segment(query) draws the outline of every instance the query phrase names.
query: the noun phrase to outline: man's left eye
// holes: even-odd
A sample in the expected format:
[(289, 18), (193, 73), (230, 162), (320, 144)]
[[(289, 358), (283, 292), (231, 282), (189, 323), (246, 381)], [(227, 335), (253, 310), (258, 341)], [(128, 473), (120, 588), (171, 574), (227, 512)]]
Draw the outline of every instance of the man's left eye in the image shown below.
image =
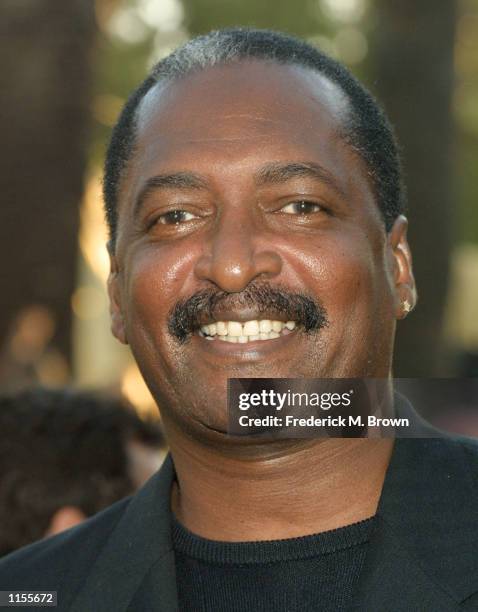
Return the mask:
[(320, 205), (313, 202), (305, 201), (296, 201), (288, 204), (281, 209), (281, 211), (287, 214), (298, 215), (305, 215), (317, 212), (323, 209)]
[(163, 214), (158, 218), (158, 222), (162, 224), (169, 225), (174, 225), (189, 221), (197, 217), (193, 214), (183, 210), (174, 210)]

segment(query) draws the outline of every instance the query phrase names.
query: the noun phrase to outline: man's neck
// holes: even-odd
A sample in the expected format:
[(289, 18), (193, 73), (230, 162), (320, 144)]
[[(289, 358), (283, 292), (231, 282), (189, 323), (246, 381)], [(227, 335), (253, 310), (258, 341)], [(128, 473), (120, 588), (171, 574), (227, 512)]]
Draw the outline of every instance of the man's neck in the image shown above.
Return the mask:
[(351, 439), (299, 440), (295, 443), (277, 447), (276, 452), (252, 459), (226, 455), (186, 439), (171, 439), (171, 450), (177, 475), (172, 494), (172, 509), (179, 521), (192, 532), (205, 538), (224, 541), (247, 541), (283, 539), (308, 535), (342, 527), (373, 516), (376, 512), (393, 446), (393, 439)]

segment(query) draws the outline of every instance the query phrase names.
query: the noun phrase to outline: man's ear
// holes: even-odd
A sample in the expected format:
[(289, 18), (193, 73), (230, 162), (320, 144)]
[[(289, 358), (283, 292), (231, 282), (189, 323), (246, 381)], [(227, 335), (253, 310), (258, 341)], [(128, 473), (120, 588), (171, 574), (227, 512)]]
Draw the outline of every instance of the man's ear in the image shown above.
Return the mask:
[(110, 271), (107, 283), (108, 294), (109, 298), (110, 306), (111, 330), (114, 336), (123, 344), (128, 344), (125, 327), (122, 304), (120, 281), (120, 275), (117, 261), (111, 241), (107, 245), (110, 261)]
[(395, 303), (395, 315), (397, 319), (404, 319), (410, 311), (413, 310), (417, 302), (417, 295), (415, 283), (412, 267), (412, 258), (410, 249), (407, 239), (408, 220), (402, 214), (396, 219), (392, 228), (389, 233), (389, 244), (392, 261), (393, 276)]

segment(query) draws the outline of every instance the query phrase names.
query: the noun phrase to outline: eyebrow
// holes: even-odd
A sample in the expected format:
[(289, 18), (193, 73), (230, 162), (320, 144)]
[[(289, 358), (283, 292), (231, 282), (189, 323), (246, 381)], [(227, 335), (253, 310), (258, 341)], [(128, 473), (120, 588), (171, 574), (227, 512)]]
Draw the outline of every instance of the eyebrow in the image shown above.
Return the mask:
[(346, 197), (343, 189), (331, 173), (318, 163), (314, 162), (295, 162), (285, 163), (275, 162), (266, 165), (256, 174), (256, 183), (260, 186), (264, 186), (278, 184), (282, 184), (294, 179), (303, 177), (314, 179), (326, 184), (338, 193), (341, 197)]
[(175, 172), (175, 173), (155, 175), (147, 179), (144, 185), (141, 189), (135, 201), (133, 212), (134, 216), (138, 213), (147, 197), (152, 193), (158, 190), (167, 189), (175, 189), (194, 190), (203, 189), (207, 187), (205, 180), (198, 175), (190, 172)]
[[(264, 166), (256, 173), (255, 178), (256, 185), (263, 186), (282, 184), (294, 179), (304, 177), (317, 180), (328, 185), (341, 196), (345, 197), (344, 191), (330, 172), (316, 162), (291, 162), (285, 163), (273, 162)], [(136, 198), (133, 209), (133, 213), (135, 217), (150, 194), (158, 190), (174, 189), (193, 190), (207, 189), (207, 182), (201, 176), (191, 172), (180, 171), (173, 173), (156, 175), (148, 178)]]

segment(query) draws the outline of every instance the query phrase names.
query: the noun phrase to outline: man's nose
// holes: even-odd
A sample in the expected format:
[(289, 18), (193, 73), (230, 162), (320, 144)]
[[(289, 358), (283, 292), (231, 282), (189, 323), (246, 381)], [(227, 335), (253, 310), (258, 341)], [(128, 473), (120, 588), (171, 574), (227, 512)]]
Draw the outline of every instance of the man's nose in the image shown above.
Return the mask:
[(195, 268), (196, 276), (202, 280), (210, 281), (222, 290), (229, 293), (240, 292), (244, 290), (250, 282), (256, 279), (271, 279), (282, 271), (282, 260), (280, 256), (270, 244), (265, 244), (260, 235), (251, 226), (242, 224), (232, 224), (224, 219), (210, 241), (207, 248), (197, 262)]

